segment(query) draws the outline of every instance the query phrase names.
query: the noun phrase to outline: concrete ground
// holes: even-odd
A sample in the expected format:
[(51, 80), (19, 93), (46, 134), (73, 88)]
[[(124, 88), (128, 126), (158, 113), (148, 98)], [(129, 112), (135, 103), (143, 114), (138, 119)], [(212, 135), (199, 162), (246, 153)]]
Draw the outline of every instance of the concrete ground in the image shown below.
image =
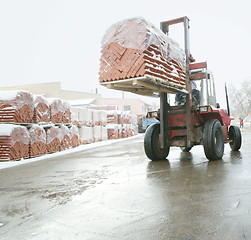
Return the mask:
[(223, 160), (208, 162), (201, 146), (194, 147), (190, 153), (182, 153), (179, 148), (172, 148), (167, 160), (152, 163), (145, 155), (143, 148), (143, 135), (101, 146), (73, 153), (49, 158), (39, 161), (0, 170), (0, 240), (8, 240), (18, 239), (22, 240), (69, 239), (94, 240), (147, 239), (208, 239), (251, 239), (251, 132), (243, 129), (243, 145), (240, 152), (232, 152), (226, 144)]

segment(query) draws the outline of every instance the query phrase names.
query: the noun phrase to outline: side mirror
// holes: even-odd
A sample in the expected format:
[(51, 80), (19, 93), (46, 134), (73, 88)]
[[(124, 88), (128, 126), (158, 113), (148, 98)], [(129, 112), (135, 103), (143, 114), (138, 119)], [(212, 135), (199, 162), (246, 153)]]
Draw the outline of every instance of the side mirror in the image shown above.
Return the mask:
[(218, 102), (216, 105), (217, 108), (220, 108), (220, 104)]

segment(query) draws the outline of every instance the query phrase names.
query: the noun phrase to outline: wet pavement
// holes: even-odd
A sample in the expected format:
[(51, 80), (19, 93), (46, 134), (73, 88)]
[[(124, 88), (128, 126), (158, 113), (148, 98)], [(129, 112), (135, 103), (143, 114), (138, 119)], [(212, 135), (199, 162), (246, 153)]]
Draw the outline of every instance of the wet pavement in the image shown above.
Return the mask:
[(15, 239), (28, 240), (62, 239), (101, 240), (137, 239), (142, 240), (151, 239), (251, 239), (251, 131), (243, 130), (243, 145), (240, 152), (232, 152), (226, 144), (223, 160), (208, 162), (201, 146), (194, 147), (190, 153), (181, 153), (180, 148), (171, 148), (168, 160), (156, 162), (149, 161), (143, 152), (143, 135), (126, 139), (109, 145), (40, 161), (0, 170), (0, 239), (11, 240)]

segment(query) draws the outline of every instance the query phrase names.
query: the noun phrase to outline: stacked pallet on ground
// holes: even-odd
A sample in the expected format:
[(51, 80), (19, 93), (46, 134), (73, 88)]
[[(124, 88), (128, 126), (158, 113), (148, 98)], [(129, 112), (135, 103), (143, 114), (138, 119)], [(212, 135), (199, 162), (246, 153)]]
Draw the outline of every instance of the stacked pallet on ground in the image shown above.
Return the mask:
[(102, 48), (100, 62), (100, 67), (99, 76), (100, 84), (109, 88), (114, 89), (131, 92), (143, 95), (155, 96), (159, 92), (175, 93), (179, 91), (185, 91), (186, 85), (185, 53), (180, 48), (177, 43), (167, 36), (159, 29), (141, 18), (132, 18), (116, 23), (109, 28), (102, 39)]
[(71, 147), (75, 147), (79, 146), (80, 142), (79, 137), (79, 131), (77, 126), (73, 125), (69, 128), (70, 145)]
[(91, 112), (92, 120), (93, 128), (95, 126), (99, 126), (100, 124), (100, 116), (99, 112), (101, 111), (90, 109), (87, 110)]
[(98, 125), (97, 125), (92, 128), (93, 130), (93, 136), (94, 142), (97, 142), (102, 141), (102, 126)]
[(111, 111), (107, 111), (107, 123), (106, 127), (107, 129), (108, 139), (115, 139), (124, 138), (138, 134), (137, 121), (137, 117), (125, 111), (119, 111), (113, 110)]
[(29, 156), (29, 133), (26, 127), (18, 125), (10, 124), (1, 124), (0, 133), (0, 161), (19, 160), (23, 158), (28, 158)]
[(47, 151), (48, 153), (52, 153), (56, 152), (61, 151), (61, 133), (59, 127), (54, 125), (52, 126), (46, 130), (46, 141)]
[(40, 95), (35, 95), (33, 96), (34, 102), (34, 111), (33, 122), (36, 123), (49, 123), (50, 121), (50, 108), (49, 104), (47, 100), (44, 96)]
[(82, 126), (87, 126), (89, 127), (94, 126), (93, 117), (93, 115), (92, 110), (91, 110), (87, 108), (79, 108), (79, 125)]
[(58, 98), (47, 98), (48, 104), (49, 102), (50, 110), (50, 121), (55, 124), (56, 123), (62, 123), (63, 121), (63, 112), (64, 114), (63, 104), (62, 100)]
[(79, 108), (79, 138), (80, 144), (87, 144), (92, 143), (94, 142), (93, 129), (94, 125), (95, 125), (94, 121), (98, 121), (98, 113), (94, 114), (94, 110), (86, 108)]
[(64, 124), (71, 123), (71, 107), (68, 101), (63, 100), (62, 103), (63, 108), (63, 112), (62, 121)]
[(130, 120), (131, 126), (132, 136), (137, 135), (138, 133), (138, 121), (137, 116), (132, 114), (131, 116), (130, 114)]
[(108, 124), (107, 127), (107, 135), (108, 139), (117, 139), (121, 138), (119, 136), (119, 125), (117, 124)]
[(61, 150), (64, 150), (70, 148), (71, 146), (70, 132), (68, 127), (63, 124), (61, 124), (59, 130), (60, 134), (59, 137), (60, 135)]
[(46, 133), (43, 127), (39, 125), (35, 124), (34, 124), (29, 128), (30, 146), (29, 151), (29, 155), (30, 157), (34, 157), (42, 155), (47, 153), (46, 134)]
[(34, 107), (33, 96), (30, 92), (21, 90), (17, 90), (19, 91), (1, 91), (0, 94), (0, 122), (3, 123), (32, 123), (33, 121)]
[(103, 126), (101, 126), (101, 133), (102, 137), (101, 141), (105, 141), (108, 140), (108, 134), (107, 125)]
[(75, 107), (71, 106), (71, 123), (76, 126), (79, 126), (80, 125), (79, 116), (81, 109), (80, 107)]
[(119, 116), (118, 118), (119, 114), (119, 111), (115, 110), (110, 110), (112, 111), (107, 111), (107, 123), (110, 124), (118, 124), (118, 120)]
[(85, 126), (81, 126), (79, 129), (79, 138), (80, 144), (87, 144), (92, 143), (94, 142), (93, 131), (93, 127)]

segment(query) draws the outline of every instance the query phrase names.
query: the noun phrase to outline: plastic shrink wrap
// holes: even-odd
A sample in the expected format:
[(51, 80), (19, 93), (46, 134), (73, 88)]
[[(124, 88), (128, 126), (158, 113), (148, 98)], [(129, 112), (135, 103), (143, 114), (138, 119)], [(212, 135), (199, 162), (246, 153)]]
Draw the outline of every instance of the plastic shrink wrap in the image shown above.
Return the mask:
[(99, 113), (99, 123), (102, 127), (103, 126), (107, 125), (107, 115), (106, 111), (102, 110), (100, 110)]
[[(186, 85), (185, 64), (185, 53), (176, 42), (166, 35), (159, 29), (142, 18), (131, 18), (116, 23), (107, 30), (102, 40), (102, 48), (100, 62), (99, 80), (101, 84), (110, 88), (137, 93), (143, 95), (154, 95), (153, 93), (157, 91), (173, 92), (173, 88), (179, 89), (185, 89)], [(122, 81), (120, 80), (133, 79), (135, 81)], [(171, 86), (172, 88), (168, 88), (165, 86)]]
[(92, 122), (93, 126), (101, 125), (100, 124), (100, 112), (99, 114), (100, 111), (92, 109), (93, 110), (89, 109), (87, 110), (90, 111), (91, 111), (92, 117)]
[(33, 124), (31, 128), (29, 130), (30, 143), (29, 156), (32, 157), (33, 157), (45, 154), (47, 153), (46, 137), (46, 133), (43, 127), (39, 125), (35, 124)]
[(71, 107), (68, 101), (63, 100), (62, 102), (63, 112), (62, 122), (65, 123), (71, 123)]
[(119, 112), (121, 111), (114, 110), (110, 110), (112, 111), (107, 111), (107, 123), (110, 124), (118, 124)]
[(0, 94), (0, 122), (7, 123), (32, 123), (33, 121), (34, 107), (33, 96), (30, 92), (21, 90), (17, 90), (19, 91), (1, 91)]
[(61, 150), (61, 141), (62, 137), (61, 134), (62, 134), (59, 128), (60, 127), (55, 126), (51, 126), (46, 132), (46, 136), (47, 152), (50, 153), (56, 152)]
[(80, 142), (79, 137), (79, 131), (77, 126), (74, 125), (69, 128), (70, 143), (71, 147), (75, 147), (79, 146)]
[(92, 114), (92, 110), (85, 108), (80, 108), (79, 111), (79, 124), (82, 126), (86, 126), (91, 127), (89, 126), (94, 126), (94, 123), (92, 121), (93, 117)]
[(82, 126), (79, 128), (79, 132), (80, 142), (82, 144), (87, 144), (92, 143), (94, 142), (93, 131), (93, 127)]
[(118, 139), (119, 137), (119, 125), (117, 124), (107, 124), (107, 135), (108, 139)]
[(49, 102), (50, 109), (50, 113), (51, 119), (50, 119), (52, 123), (62, 123), (63, 119), (63, 114), (64, 110), (63, 109), (63, 103), (61, 99), (57, 98), (47, 98), (48, 104)]
[(75, 107), (71, 106), (71, 123), (76, 126), (80, 125), (79, 119), (79, 115), (80, 109), (79, 107)]
[(10, 124), (1, 124), (0, 127), (0, 161), (17, 160), (21, 159), (22, 158), (28, 158), (29, 156), (29, 144), (30, 142), (29, 137), (29, 133), (26, 127)]
[(93, 134), (94, 142), (102, 141), (102, 126), (96, 125), (98, 126), (94, 126), (93, 129)]
[(102, 137), (102, 141), (104, 141), (108, 140), (108, 133), (107, 126), (101, 126)]
[(61, 150), (63, 150), (71, 147), (71, 145), (70, 132), (68, 127), (62, 124), (61, 124), (59, 129), (60, 131), (60, 136)]
[(46, 98), (41, 95), (35, 95), (33, 96), (34, 102), (34, 111), (33, 122), (36, 123), (46, 123), (50, 122), (50, 109), (49, 104)]

